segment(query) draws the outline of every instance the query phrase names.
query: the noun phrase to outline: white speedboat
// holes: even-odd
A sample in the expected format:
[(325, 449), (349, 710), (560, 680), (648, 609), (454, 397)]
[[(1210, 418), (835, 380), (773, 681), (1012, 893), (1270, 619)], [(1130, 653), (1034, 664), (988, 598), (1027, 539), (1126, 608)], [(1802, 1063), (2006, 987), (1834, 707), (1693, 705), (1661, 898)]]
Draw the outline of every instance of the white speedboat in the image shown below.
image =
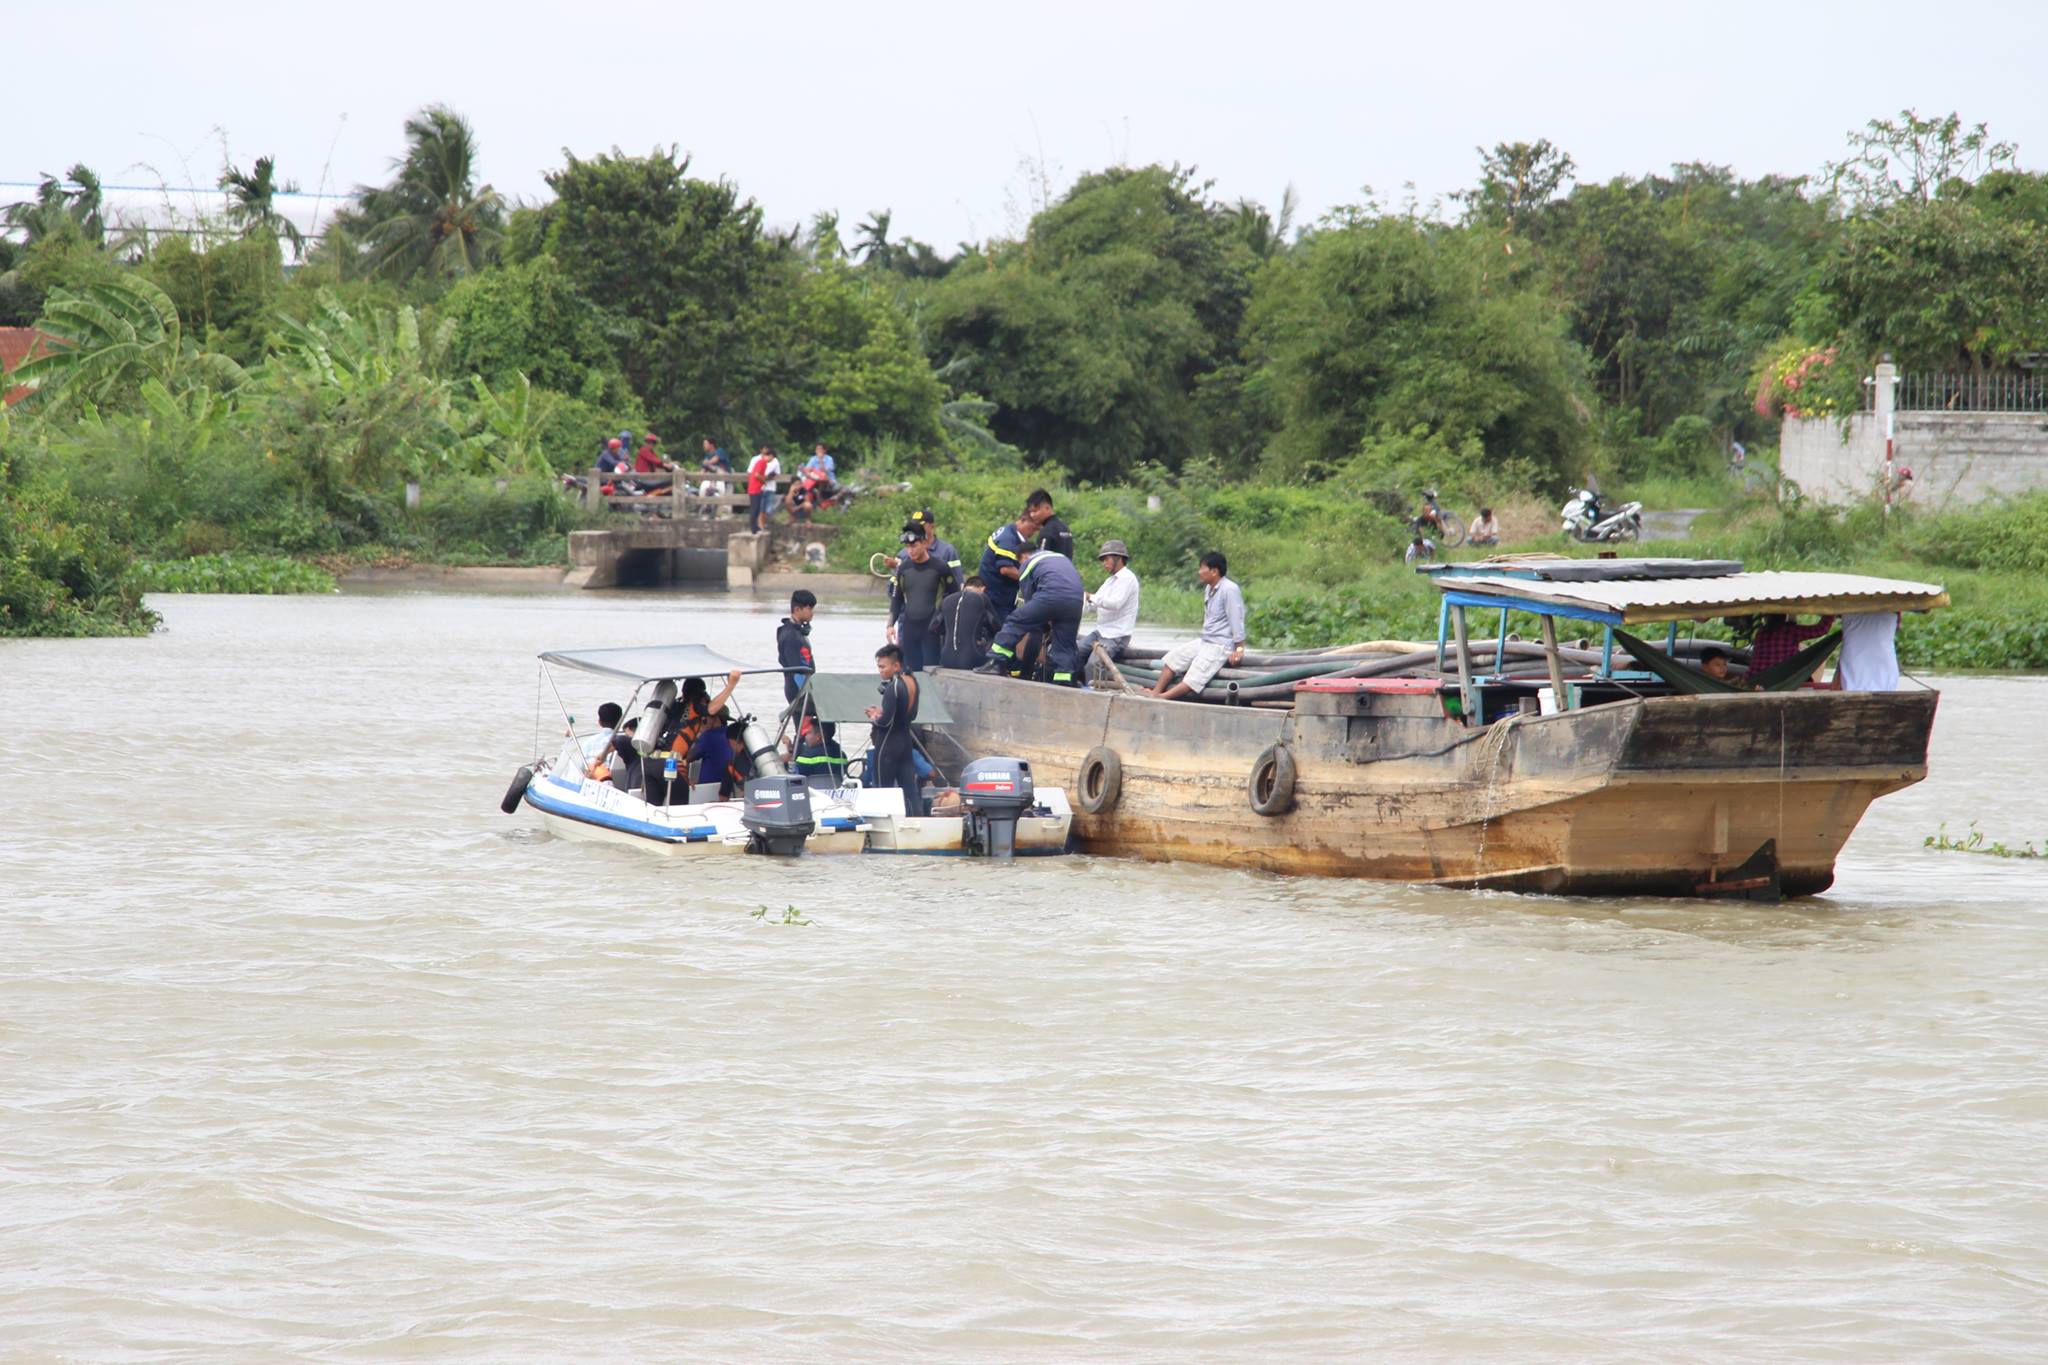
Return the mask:
[(719, 777), (693, 785), (679, 771), (681, 757), (660, 753), (651, 742), (663, 732), (683, 678), (721, 676), (731, 671), (781, 674), (779, 669), (751, 668), (697, 644), (551, 652), (540, 655), (543, 674), (553, 665), (634, 684), (633, 695), (622, 711), (643, 739), (631, 761), (650, 758), (675, 781), (662, 783), (664, 796), (683, 789), (690, 799), (650, 801), (644, 788), (624, 789), (591, 773), (591, 760), (604, 756), (612, 734), (599, 729), (578, 733), (576, 720), (564, 704), (562, 712), (568, 733), (558, 754), (520, 769), (500, 806), (509, 814), (525, 806), (537, 812), (545, 829), (564, 837), (628, 844), (683, 855), (735, 853), (856, 853), (864, 850), (867, 824), (850, 803), (786, 774), (777, 751), (756, 721), (746, 717), (738, 724), (750, 771), (740, 798), (721, 798)]

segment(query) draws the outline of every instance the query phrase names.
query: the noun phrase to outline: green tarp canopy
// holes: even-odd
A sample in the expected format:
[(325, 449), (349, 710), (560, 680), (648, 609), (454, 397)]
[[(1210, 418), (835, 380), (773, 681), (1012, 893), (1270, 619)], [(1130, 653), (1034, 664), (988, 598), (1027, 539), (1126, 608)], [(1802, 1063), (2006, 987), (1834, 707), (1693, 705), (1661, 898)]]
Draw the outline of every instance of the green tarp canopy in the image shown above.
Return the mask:
[[(879, 676), (873, 673), (817, 673), (811, 677), (796, 704), (802, 704), (808, 695), (810, 706), (821, 720), (836, 723), (867, 723), (866, 708), (879, 704)], [(949, 724), (953, 719), (930, 675), (920, 674), (914, 676), (919, 690), (918, 724)]]

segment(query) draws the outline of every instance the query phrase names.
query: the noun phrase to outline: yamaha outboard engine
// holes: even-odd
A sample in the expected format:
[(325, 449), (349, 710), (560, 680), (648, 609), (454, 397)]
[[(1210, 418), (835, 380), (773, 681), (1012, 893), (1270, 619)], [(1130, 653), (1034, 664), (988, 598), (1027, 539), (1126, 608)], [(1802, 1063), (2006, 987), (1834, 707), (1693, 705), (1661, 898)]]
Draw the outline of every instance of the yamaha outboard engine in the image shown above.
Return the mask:
[(1017, 821), (1034, 805), (1033, 784), (1029, 764), (1025, 760), (998, 757), (975, 760), (963, 767), (958, 788), (968, 824), (966, 832), (968, 850), (978, 855), (1006, 861), (1014, 856)]
[(784, 775), (751, 778), (746, 784), (741, 822), (749, 834), (747, 852), (777, 856), (794, 856), (801, 853), (815, 826), (809, 791), (801, 777)]

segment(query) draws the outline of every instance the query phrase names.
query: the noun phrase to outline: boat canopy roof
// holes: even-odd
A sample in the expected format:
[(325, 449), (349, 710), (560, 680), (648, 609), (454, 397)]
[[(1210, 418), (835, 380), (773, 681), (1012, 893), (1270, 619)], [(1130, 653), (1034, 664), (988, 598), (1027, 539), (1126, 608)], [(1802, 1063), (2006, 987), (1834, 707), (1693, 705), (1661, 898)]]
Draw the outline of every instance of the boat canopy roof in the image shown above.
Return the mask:
[(1938, 585), (1841, 573), (1760, 571), (1689, 577), (1639, 578), (1570, 582), (1484, 574), (1439, 576), (1433, 579), (1448, 604), (1521, 610), (1620, 625), (1757, 614), (1848, 614), (1934, 610), (1949, 605), (1946, 591)]
[[(879, 703), (879, 676), (873, 673), (815, 673), (805, 685), (810, 707), (821, 720), (834, 723), (867, 723), (866, 709)], [(917, 724), (950, 724), (953, 720), (938, 689), (932, 686), (928, 677), (920, 675), (914, 677), (919, 689)]]
[(757, 672), (782, 670), (756, 668), (699, 644), (671, 644), (544, 652), (540, 656), (542, 662), (636, 683), (696, 676), (723, 676), (735, 668)]

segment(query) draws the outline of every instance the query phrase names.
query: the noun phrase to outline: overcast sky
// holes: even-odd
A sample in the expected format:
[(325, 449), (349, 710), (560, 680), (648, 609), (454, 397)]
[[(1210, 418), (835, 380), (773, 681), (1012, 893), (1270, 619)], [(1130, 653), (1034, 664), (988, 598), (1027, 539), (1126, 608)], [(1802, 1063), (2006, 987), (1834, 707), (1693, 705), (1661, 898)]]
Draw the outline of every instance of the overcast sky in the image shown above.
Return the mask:
[[(723, 3), (286, 4), (220, 0), (179, 7), (117, 1), (12, 6), (0, 29), (9, 56), (0, 181), (26, 181), (83, 160), (111, 184), (211, 185), (226, 148), (241, 165), (266, 152), (307, 191), (384, 180), (407, 114), (432, 101), (451, 104), (477, 128), (483, 176), (508, 195), (537, 201), (565, 146), (580, 155), (677, 143), (701, 175), (730, 177), (781, 225), (835, 208), (850, 225), (874, 209), (893, 208), (895, 228), (941, 247), (1016, 231), (1048, 177), (1056, 193), (1081, 172), (1118, 163), (1194, 163), (1223, 196), (1274, 203), (1291, 182), (1307, 220), (1371, 187), (1393, 202), (1411, 181), (1425, 202), (1473, 181), (1476, 145), (1547, 136), (1575, 156), (1582, 180), (1653, 171), (1685, 159), (1730, 164), (1742, 175), (1809, 173), (1842, 150), (1846, 130), (1905, 107), (1960, 114), (2019, 144), (2023, 165), (2048, 166), (2048, 4), (1624, 4), (1337, 4), (1087, 3), (810, 5)], [(0, 186), (0, 203), (28, 193)]]

